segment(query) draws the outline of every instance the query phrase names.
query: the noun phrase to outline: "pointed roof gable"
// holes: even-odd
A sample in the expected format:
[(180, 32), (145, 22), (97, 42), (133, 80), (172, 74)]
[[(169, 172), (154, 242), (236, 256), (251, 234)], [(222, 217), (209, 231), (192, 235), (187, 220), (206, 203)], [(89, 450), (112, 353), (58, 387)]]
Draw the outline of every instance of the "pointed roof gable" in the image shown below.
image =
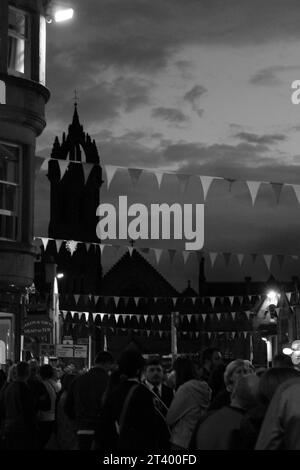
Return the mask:
[(95, 140), (92, 140), (88, 133), (85, 133), (83, 127), (80, 123), (77, 107), (77, 103), (75, 102), (72, 122), (68, 128), (68, 134), (63, 133), (61, 143), (56, 135), (51, 154), (51, 158), (75, 161), (85, 161), (88, 163), (99, 164), (100, 160)]
[(133, 296), (156, 297), (165, 297), (178, 296), (178, 292), (140, 253), (133, 249), (132, 257), (128, 252), (120, 258), (118, 262), (104, 275), (102, 282), (102, 291), (103, 295)]

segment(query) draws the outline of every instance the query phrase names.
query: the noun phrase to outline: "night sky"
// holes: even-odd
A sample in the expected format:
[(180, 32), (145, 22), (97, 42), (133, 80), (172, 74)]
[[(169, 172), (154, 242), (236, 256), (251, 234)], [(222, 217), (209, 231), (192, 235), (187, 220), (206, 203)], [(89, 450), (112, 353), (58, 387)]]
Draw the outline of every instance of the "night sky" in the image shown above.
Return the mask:
[[(291, 187), (284, 187), (278, 205), (270, 185), (262, 185), (253, 209), (248, 187), (241, 180), (267, 181), (300, 184), (300, 107), (291, 103), (291, 83), (300, 77), (300, 4), (297, 0), (86, 0), (71, 0), (76, 14), (70, 23), (47, 25), (47, 85), (52, 93), (47, 108), (47, 127), (38, 141), (37, 155), (49, 158), (54, 137), (66, 130), (72, 119), (75, 88), (78, 95), (78, 113), (85, 130), (96, 140), (102, 164), (161, 169), (195, 175), (208, 175), (240, 180), (230, 185), (228, 181), (215, 180), (208, 194), (205, 205), (205, 251), (216, 252), (279, 254), (299, 255), (300, 207)], [(121, 172), (115, 176), (108, 193), (104, 184), (101, 194), (101, 202), (114, 202), (119, 195), (128, 195), (129, 203), (142, 202), (146, 204), (157, 202), (202, 203), (203, 195), (200, 182), (195, 176), (191, 177), (186, 192), (181, 194), (176, 176), (165, 176), (159, 192), (154, 175), (143, 175), (134, 188), (127, 173)], [(239, 280), (248, 275), (259, 280), (266, 280), (270, 274), (263, 260), (258, 258), (255, 263), (247, 256), (241, 269), (235, 257), (226, 269), (223, 258), (219, 257), (213, 271), (207, 258), (206, 273), (209, 280)], [(177, 255), (171, 268), (166, 253), (161, 260), (160, 270), (178, 289), (184, 289), (189, 278), (196, 289), (198, 270), (196, 257), (192, 256), (184, 267), (182, 257)], [(44, 172), (40, 172), (36, 184), (35, 235), (47, 235), (49, 211), (49, 184)], [(276, 278), (285, 279), (299, 271), (299, 260), (288, 257), (280, 270), (276, 259), (270, 269)], [(137, 246), (182, 247), (182, 243), (137, 242)], [(103, 262), (105, 269), (117, 260), (106, 250)], [(155, 265), (154, 256), (147, 258)]]

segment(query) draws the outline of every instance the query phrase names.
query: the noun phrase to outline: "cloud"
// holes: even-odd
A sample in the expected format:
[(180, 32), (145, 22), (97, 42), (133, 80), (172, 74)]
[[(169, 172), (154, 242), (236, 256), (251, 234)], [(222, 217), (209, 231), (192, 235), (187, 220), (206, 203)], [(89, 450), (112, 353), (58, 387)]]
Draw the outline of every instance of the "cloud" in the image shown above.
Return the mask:
[(250, 80), (250, 84), (261, 86), (279, 86), (284, 82), (277, 76), (281, 73), (291, 71), (295, 71), (299, 70), (300, 66), (296, 65), (291, 65), (289, 66), (273, 66), (263, 69), (259, 70)]
[(193, 106), (197, 101), (203, 94), (207, 92), (207, 90), (204, 86), (200, 85), (195, 85), (192, 89), (185, 93), (184, 98), (184, 100), (190, 102)]
[(281, 141), (285, 141), (286, 140), (286, 136), (282, 134), (278, 134), (262, 135), (260, 136), (256, 134), (252, 133), (243, 132), (239, 132), (234, 136), (249, 143), (256, 144), (261, 144), (270, 145)]
[(186, 122), (188, 118), (181, 110), (174, 108), (161, 107), (153, 108), (152, 113), (151, 112), (152, 117), (162, 119), (168, 121), (172, 124), (178, 124)]

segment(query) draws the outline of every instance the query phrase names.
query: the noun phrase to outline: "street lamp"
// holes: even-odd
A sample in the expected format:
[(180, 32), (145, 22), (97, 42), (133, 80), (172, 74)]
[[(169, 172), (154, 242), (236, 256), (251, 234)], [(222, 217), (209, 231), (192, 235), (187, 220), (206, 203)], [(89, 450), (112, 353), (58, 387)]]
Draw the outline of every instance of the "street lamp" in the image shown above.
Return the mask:
[(53, 327), (53, 344), (55, 345), (59, 344), (60, 338), (60, 329), (59, 308), (59, 297), (58, 284), (57, 280), (63, 278), (65, 274), (61, 273), (57, 273), (54, 278), (53, 285), (52, 305)]

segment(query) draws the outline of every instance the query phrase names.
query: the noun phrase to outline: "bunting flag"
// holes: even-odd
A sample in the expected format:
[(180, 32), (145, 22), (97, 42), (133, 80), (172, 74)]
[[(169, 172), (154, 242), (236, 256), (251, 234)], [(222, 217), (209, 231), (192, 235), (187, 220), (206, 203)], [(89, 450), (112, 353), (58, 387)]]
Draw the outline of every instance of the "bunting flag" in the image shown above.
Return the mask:
[(66, 317), (68, 312), (64, 310), (61, 310), (60, 312), (64, 320), (65, 320)]
[(221, 318), (221, 313), (216, 313), (216, 315), (219, 322)]
[(299, 204), (300, 204), (300, 185), (292, 185), (293, 190), (294, 188), (295, 195)]
[(168, 249), (168, 251), (170, 259), (170, 263), (172, 264), (175, 256), (176, 254), (176, 250), (172, 249)]
[(176, 175), (179, 182), (180, 187), (180, 191), (181, 193), (185, 193), (186, 191), (189, 180), (189, 175), (182, 174), (178, 174)]
[(48, 158), (44, 159), (44, 160), (40, 168), (40, 171), (47, 171), (48, 169), (48, 164), (50, 159)]
[(250, 318), (250, 316), (251, 312), (249, 311), (245, 311), (245, 313), (247, 317), (248, 321)]
[(205, 322), (207, 315), (208, 314), (203, 314), (201, 315), (202, 317), (203, 322)]
[(163, 173), (159, 172), (155, 172), (154, 174), (156, 178), (158, 184), (158, 188), (160, 189), (162, 181), (163, 175), (164, 177)]
[(57, 159), (56, 161), (58, 162), (60, 170), (60, 180), (62, 180), (66, 171), (68, 167), (70, 162), (69, 160), (65, 160)]
[(245, 331), (243, 331), (244, 338), (245, 340), (247, 336), (247, 332)]
[(118, 305), (120, 298), (119, 296), (114, 296), (114, 298), (115, 306), (118, 307)]
[(99, 245), (100, 249), (101, 256), (102, 256), (105, 246), (108, 246), (106, 245), (101, 244)]
[(41, 238), (42, 243), (45, 251), (46, 251), (49, 240), (48, 238)]
[(277, 316), (279, 316), (280, 308), (281, 307), (276, 307), (275, 309)]
[(235, 338), (236, 334), (236, 332), (234, 330), (232, 333), (233, 340)]
[(128, 246), (127, 248), (130, 255), (131, 257), (134, 249), (132, 246)]
[(87, 253), (89, 251), (91, 244), (92, 243), (85, 243), (86, 251)]
[(118, 167), (110, 165), (105, 165), (105, 168), (107, 180), (107, 190), (108, 190), (113, 179), (117, 170), (118, 170)]
[(160, 330), (159, 331), (159, 335), (161, 339), (162, 337), (163, 332)]
[(95, 306), (97, 304), (99, 297), (99, 295), (95, 295), (94, 298)]
[(196, 299), (196, 297), (193, 297), (191, 298), (193, 305), (195, 305)]
[(259, 188), (260, 188), (261, 182), (255, 181), (246, 181), (246, 183), (248, 187), (251, 197), (252, 201), (252, 204), (254, 207), (255, 203)]
[(234, 322), (236, 316), (236, 312), (231, 312), (232, 318)]
[(228, 267), (230, 261), (231, 255), (231, 253), (223, 253), (223, 255), (225, 262), (225, 266)]
[(102, 322), (104, 318), (105, 315), (106, 317), (106, 314), (104, 313), (100, 313), (100, 317), (101, 321)]
[(207, 332), (208, 337), (210, 340), (212, 333), (211, 332)]
[(84, 316), (86, 321), (88, 321), (88, 319), (89, 313), (87, 312), (80, 312), (78, 313), (79, 319), (83, 316)]
[(214, 180), (214, 177), (208, 176), (201, 176), (199, 175), (200, 180), (202, 185), (204, 201), (205, 201), (209, 190), (213, 180)]
[(161, 249), (155, 248), (154, 250), (153, 248), (157, 264), (159, 264), (159, 263), (161, 256), (163, 250)]
[(241, 268), (244, 258), (244, 254), (237, 254), (238, 261), (240, 265)]
[(133, 185), (135, 186), (137, 183), (141, 175), (143, 170), (141, 169), (132, 168), (128, 168), (128, 172), (131, 179)]
[(148, 319), (148, 315), (143, 315), (143, 317), (145, 321), (145, 323)]
[(86, 164), (82, 165), (84, 179), (84, 183), (86, 184), (88, 180), (90, 174), (94, 166), (93, 164), (85, 163)]
[(137, 307), (139, 302), (140, 297), (134, 297), (134, 300)]
[(263, 255), (263, 257), (266, 263), (268, 270), (270, 271), (272, 259), (273, 258), (272, 255)]
[(291, 300), (291, 295), (292, 293), (291, 292), (287, 292), (286, 295), (287, 298), (290, 303)]
[(125, 323), (127, 315), (125, 314), (121, 314), (121, 315), (123, 322), (124, 323)]
[(158, 315), (159, 324), (160, 322), (161, 324), (162, 320), (163, 315)]
[(211, 304), (214, 309), (216, 298), (217, 297), (210, 297)]
[(150, 335), (151, 331), (150, 330), (146, 330), (147, 336), (148, 338)]
[(114, 314), (114, 317), (117, 324), (120, 316), (120, 315), (121, 314)]
[(78, 304), (79, 299), (80, 295), (76, 294), (74, 295), (75, 303)]
[(234, 301), (234, 296), (229, 296), (230, 305), (232, 306)]
[(190, 323), (191, 323), (192, 314), (191, 316), (191, 314), (187, 314), (186, 316), (189, 324)]
[(279, 203), (279, 201), (281, 193), (283, 186), (283, 184), (281, 183), (272, 183), (271, 181), (271, 186), (274, 192), (277, 204)]
[(173, 297), (172, 299), (173, 303), (173, 304), (174, 309), (177, 301), (177, 297)]
[(189, 257), (190, 253), (189, 251), (183, 251), (182, 254), (184, 262), (184, 264), (186, 264)]
[(199, 331), (196, 331), (195, 334), (197, 340), (199, 337)]
[(209, 252), (209, 255), (211, 263), (212, 269), (214, 266), (215, 262), (218, 255), (218, 253), (215, 253)]
[(57, 253), (59, 253), (61, 246), (63, 242), (63, 240), (55, 240), (56, 247)]

